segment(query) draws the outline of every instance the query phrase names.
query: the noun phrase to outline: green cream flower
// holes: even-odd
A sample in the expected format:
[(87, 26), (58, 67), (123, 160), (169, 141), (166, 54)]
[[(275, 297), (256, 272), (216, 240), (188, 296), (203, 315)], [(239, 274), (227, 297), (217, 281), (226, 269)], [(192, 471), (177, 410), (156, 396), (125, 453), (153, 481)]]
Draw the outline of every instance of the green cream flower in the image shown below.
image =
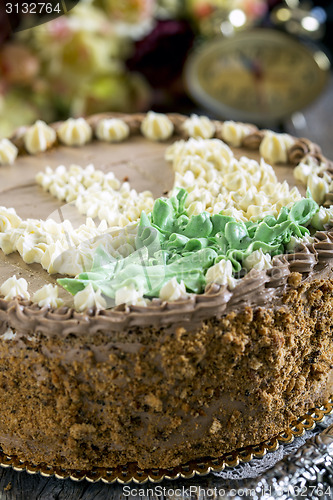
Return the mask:
[(126, 258), (116, 259), (101, 249), (97, 250), (91, 271), (78, 275), (75, 279), (65, 278), (57, 281), (71, 293), (75, 294), (91, 284), (96, 291), (100, 290), (107, 297), (114, 299), (118, 289), (128, 286), (133, 286), (146, 297), (158, 297), (160, 289), (174, 277), (179, 282), (183, 281), (188, 292), (203, 293), (206, 283), (205, 275), (208, 269), (222, 260), (230, 261), (234, 274), (244, 269), (243, 263), (255, 250), (272, 256), (284, 253), (291, 238), (303, 238), (310, 234), (306, 226), (310, 224), (312, 218), (319, 208), (316, 202), (310, 197), (298, 201), (290, 208), (282, 208), (277, 218), (270, 215), (257, 222), (243, 222), (222, 213), (211, 215), (206, 212), (189, 217), (185, 208), (187, 193), (184, 189), (179, 189), (176, 195), (170, 198), (160, 198), (156, 200), (151, 214), (142, 213), (135, 242), (135, 251)]

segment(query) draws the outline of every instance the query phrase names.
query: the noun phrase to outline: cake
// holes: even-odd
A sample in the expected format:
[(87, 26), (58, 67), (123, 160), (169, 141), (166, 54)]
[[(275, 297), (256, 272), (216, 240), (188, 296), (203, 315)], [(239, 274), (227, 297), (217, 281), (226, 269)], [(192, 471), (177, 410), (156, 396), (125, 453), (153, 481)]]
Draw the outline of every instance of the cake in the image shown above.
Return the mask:
[[(31, 463), (85, 470), (136, 462), (140, 468), (171, 467), (204, 457), (218, 457), (223, 453), (265, 441), (288, 427), (292, 421), (310, 409), (327, 401), (333, 393), (333, 300), (332, 164), (322, 155), (319, 147), (307, 140), (258, 129), (254, 125), (210, 120), (206, 117), (150, 114), (144, 115), (100, 115), (48, 125), (42, 122), (19, 129), (11, 139), (0, 140), (0, 277), (0, 410), (0, 445), (5, 453)], [(137, 278), (138, 259), (144, 256), (145, 262)]]

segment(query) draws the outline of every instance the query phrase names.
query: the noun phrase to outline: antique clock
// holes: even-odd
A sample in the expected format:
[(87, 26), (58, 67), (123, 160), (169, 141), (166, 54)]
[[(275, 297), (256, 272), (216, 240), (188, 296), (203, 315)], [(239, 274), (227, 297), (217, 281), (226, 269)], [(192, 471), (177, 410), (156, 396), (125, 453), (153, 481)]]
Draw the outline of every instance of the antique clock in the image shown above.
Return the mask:
[(221, 38), (205, 43), (190, 55), (185, 68), (186, 83), (190, 94), (203, 107), (219, 118), (253, 122), (262, 125), (280, 123), (297, 111), (301, 110), (309, 104), (322, 92), (328, 79), (330, 63), (325, 53), (318, 48), (311, 49), (291, 36), (276, 30), (264, 29), (256, 29), (249, 31), (245, 31), (228, 38)]

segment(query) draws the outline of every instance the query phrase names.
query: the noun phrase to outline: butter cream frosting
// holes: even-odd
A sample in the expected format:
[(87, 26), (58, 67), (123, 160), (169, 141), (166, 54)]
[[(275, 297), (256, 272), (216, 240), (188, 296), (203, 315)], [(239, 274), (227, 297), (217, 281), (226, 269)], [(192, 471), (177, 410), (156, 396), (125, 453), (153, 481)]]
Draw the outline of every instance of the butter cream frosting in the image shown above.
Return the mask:
[(109, 142), (119, 142), (123, 141), (129, 137), (130, 133), (130, 129), (126, 122), (118, 118), (106, 118), (100, 120), (97, 124), (95, 130), (96, 135), (98, 139)]
[(11, 141), (6, 138), (4, 138), (0, 140), (0, 165), (9, 165), (13, 164), (16, 158), (18, 153), (18, 149), (17, 148)]
[(56, 134), (55, 130), (44, 122), (38, 119), (35, 124), (28, 128), (25, 133), (23, 138), (24, 142), (25, 148), (30, 154), (34, 154), (45, 151), (49, 148), (55, 143), (56, 139)]
[(92, 130), (90, 126), (84, 118), (70, 118), (62, 123), (57, 130), (57, 134), (60, 141), (64, 144), (71, 146), (81, 146), (91, 141), (92, 135)]
[(262, 141), (260, 144), (259, 150), (264, 159), (273, 164), (283, 163), (287, 163), (288, 159), (288, 152), (294, 143), (294, 139), (288, 134), (278, 134), (267, 130)]
[(46, 284), (34, 293), (32, 300), (33, 302), (38, 304), (40, 308), (41, 307), (58, 308), (63, 305), (63, 301), (58, 295), (58, 287), (51, 284)]
[(188, 137), (209, 139), (213, 137), (215, 132), (215, 126), (213, 122), (207, 117), (203, 116), (199, 116), (195, 114), (193, 114), (183, 122), (183, 129), (185, 133)]
[(141, 126), (141, 131), (144, 136), (149, 139), (155, 141), (161, 141), (169, 139), (172, 135), (174, 131), (174, 126), (172, 122), (167, 115), (150, 111), (143, 120)]
[(1, 285), (0, 290), (1, 294), (4, 295), (4, 299), (7, 300), (12, 299), (16, 297), (20, 297), (24, 299), (29, 299), (30, 295), (28, 291), (28, 285), (27, 281), (23, 278), (17, 279), (15, 275), (9, 278)]

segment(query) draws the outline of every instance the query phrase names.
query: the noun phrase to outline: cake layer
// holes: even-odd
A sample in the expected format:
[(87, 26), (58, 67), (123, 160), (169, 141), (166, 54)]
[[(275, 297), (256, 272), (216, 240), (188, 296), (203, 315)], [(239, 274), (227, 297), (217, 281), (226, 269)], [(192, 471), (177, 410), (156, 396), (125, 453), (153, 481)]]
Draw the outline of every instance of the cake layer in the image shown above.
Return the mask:
[[(312, 407), (327, 401), (333, 392), (333, 344), (331, 332), (333, 325), (333, 231), (329, 229), (313, 233), (314, 241), (302, 243), (291, 253), (273, 257), (271, 268), (262, 270), (253, 269), (232, 288), (214, 283), (206, 287), (205, 291), (174, 302), (155, 299), (146, 305), (120, 305), (112, 309), (88, 308), (80, 313), (70, 307), (64, 290), (65, 307), (54, 309), (17, 298), (8, 301), (0, 297), (0, 397), (0, 444), (5, 453), (18, 455), (22, 460), (72, 468), (112, 467), (135, 461), (141, 467), (172, 467), (203, 456), (218, 456), (224, 452), (266, 440), (286, 428), (296, 418)], [(73, 163), (85, 167), (90, 163), (105, 172), (113, 172), (120, 181), (126, 180), (139, 192), (149, 189), (157, 198), (172, 187), (174, 173), (164, 157), (167, 146), (179, 138), (181, 118), (175, 117), (176, 135), (164, 143), (153, 142), (136, 134), (143, 117), (126, 117), (133, 133), (124, 143), (114, 144), (94, 141), (79, 148), (57, 145), (46, 152), (33, 156), (19, 155), (14, 164), (0, 169), (0, 205), (15, 208), (19, 217), (62, 220), (68, 216), (75, 226), (83, 222), (75, 207), (58, 201), (36, 184), (35, 175), (46, 167), (69, 166)], [(0, 251), (0, 274), (2, 282), (14, 274), (27, 280), (30, 292), (34, 292), (46, 283), (55, 283), (58, 275), (50, 275), (38, 264), (25, 264), (17, 253), (5, 254)], [(258, 161), (262, 133), (254, 132), (243, 142), (254, 149), (232, 148), (236, 157), (246, 156)], [(294, 166), (306, 154), (319, 155), (317, 148), (306, 141), (299, 141), (289, 156)], [(295, 181), (291, 164), (274, 166), (278, 179), (297, 186), (304, 196), (305, 188)]]
[(31, 337), (17, 330), (12, 340), (1, 341), (0, 404), (2, 416), (0, 426), (0, 441), (5, 453), (16, 454), (24, 460), (73, 468), (110, 467), (137, 461), (140, 467), (170, 467), (204, 456), (218, 456), (223, 452), (263, 441), (284, 430), (289, 423), (310, 408), (326, 401), (333, 392), (332, 344), (333, 313), (333, 280), (318, 280), (302, 284), (300, 274), (294, 272), (289, 278), (289, 290), (284, 294), (281, 308), (246, 308), (241, 312), (190, 324), (158, 328), (138, 327), (116, 331), (67, 333), (66, 338), (31, 331)]

